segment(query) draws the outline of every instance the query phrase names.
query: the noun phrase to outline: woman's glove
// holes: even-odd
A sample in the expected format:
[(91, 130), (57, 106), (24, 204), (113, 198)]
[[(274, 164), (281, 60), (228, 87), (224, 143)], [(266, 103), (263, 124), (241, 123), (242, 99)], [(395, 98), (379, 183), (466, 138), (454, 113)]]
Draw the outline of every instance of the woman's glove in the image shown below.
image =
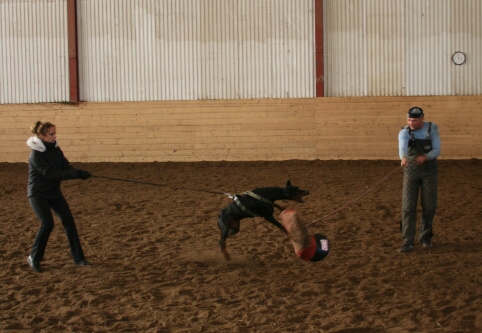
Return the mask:
[(90, 172), (82, 170), (77, 170), (77, 177), (81, 179), (85, 180), (91, 177), (92, 176)]

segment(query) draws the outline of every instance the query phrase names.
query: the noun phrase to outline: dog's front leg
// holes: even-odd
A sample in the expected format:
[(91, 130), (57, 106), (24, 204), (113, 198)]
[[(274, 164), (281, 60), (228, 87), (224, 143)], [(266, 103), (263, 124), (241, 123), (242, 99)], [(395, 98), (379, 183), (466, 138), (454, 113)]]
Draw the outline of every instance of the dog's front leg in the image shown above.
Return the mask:
[(265, 217), (265, 219), (277, 227), (283, 232), (286, 234), (288, 234), (287, 230), (284, 227), (281, 223), (276, 220), (273, 216), (268, 216), (270, 217)]
[(273, 206), (278, 209), (278, 210), (283, 211), (287, 208), (286, 207), (278, 205), (279, 204), (274, 203)]

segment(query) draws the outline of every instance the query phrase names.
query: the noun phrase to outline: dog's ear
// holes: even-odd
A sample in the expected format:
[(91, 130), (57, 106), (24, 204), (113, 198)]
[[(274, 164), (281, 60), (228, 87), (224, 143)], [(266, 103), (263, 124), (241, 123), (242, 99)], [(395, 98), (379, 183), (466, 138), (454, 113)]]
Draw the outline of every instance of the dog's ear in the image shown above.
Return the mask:
[(292, 186), (291, 183), (290, 179), (288, 179), (286, 185), (286, 187), (291, 186)]

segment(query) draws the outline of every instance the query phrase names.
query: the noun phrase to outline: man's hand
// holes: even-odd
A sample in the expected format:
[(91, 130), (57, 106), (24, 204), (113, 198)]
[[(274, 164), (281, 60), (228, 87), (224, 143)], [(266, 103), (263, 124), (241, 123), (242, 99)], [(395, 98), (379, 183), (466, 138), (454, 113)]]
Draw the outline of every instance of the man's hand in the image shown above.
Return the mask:
[(420, 155), (415, 158), (415, 161), (417, 165), (421, 165), (427, 161), (427, 159), (428, 159), (426, 155)]
[[(428, 159), (426, 155), (420, 155), (416, 157), (412, 160), (418, 165), (421, 165), (427, 161)], [(404, 167), (408, 167), (410, 163), (409, 159), (405, 157), (401, 161), (401, 166)]]

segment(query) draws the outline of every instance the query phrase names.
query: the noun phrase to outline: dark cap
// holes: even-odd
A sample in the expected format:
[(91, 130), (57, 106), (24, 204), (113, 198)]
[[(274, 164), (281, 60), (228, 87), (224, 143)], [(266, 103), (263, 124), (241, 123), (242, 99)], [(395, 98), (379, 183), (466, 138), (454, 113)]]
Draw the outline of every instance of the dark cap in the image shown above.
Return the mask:
[(407, 114), (407, 118), (419, 118), (424, 116), (424, 114), (422, 108), (418, 107), (413, 107), (411, 108), (410, 108)]

